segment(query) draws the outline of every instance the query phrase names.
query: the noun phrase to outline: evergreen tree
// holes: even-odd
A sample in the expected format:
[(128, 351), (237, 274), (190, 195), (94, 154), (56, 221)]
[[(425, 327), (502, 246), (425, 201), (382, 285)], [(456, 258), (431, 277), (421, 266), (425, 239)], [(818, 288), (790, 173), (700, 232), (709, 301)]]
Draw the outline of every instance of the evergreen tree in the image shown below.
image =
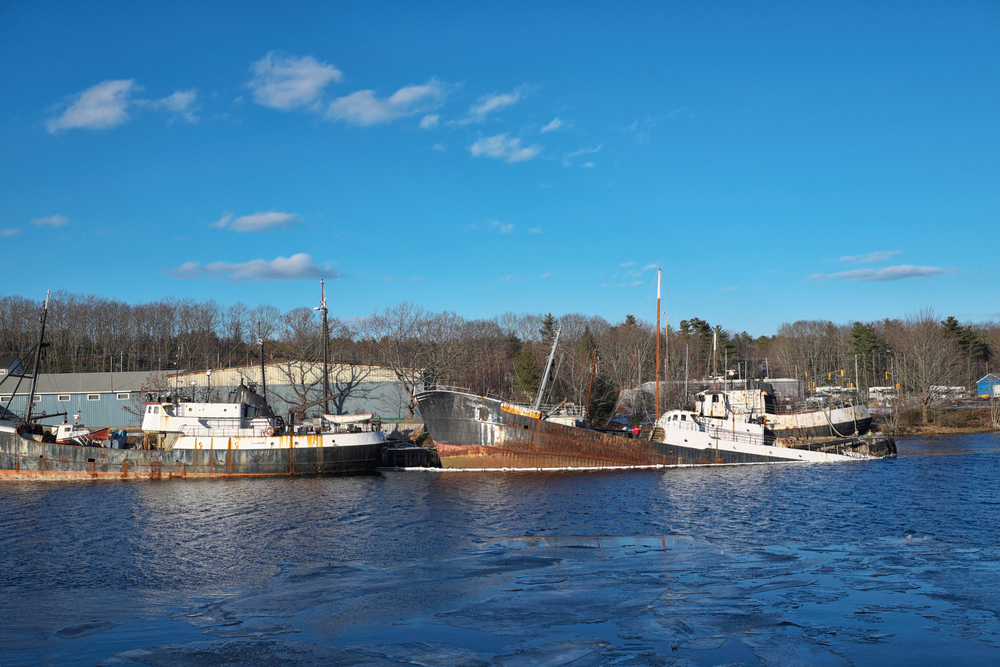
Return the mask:
[(541, 370), (530, 347), (524, 345), (515, 364), (516, 380), (516, 387), (520, 393), (520, 401), (533, 401), (537, 395), (541, 382)]
[(539, 330), (543, 341), (550, 341), (554, 337), (557, 322), (552, 313), (547, 313), (543, 319), (542, 325)]

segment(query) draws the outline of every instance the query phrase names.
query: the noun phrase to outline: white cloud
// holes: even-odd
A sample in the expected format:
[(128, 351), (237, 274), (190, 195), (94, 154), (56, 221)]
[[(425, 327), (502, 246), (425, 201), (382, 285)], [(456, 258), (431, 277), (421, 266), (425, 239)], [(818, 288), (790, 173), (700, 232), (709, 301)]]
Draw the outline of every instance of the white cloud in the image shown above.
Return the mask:
[(541, 127), (540, 133), (545, 133), (556, 130), (563, 126), (564, 122), (560, 118), (556, 117), (552, 121), (542, 128)]
[(622, 263), (618, 266), (621, 268), (628, 268), (633, 266), (637, 263), (634, 261), (629, 261)]
[(270, 231), (279, 227), (289, 227), (297, 225), (302, 221), (294, 214), (274, 211), (260, 212), (235, 218), (230, 214), (226, 214), (219, 220), (209, 225), (212, 227), (223, 228), (227, 227), (231, 230), (239, 232), (255, 232)]
[[(595, 148), (585, 148), (566, 154), (563, 160), (563, 166), (568, 167), (573, 166), (573, 161), (570, 159), (583, 155), (597, 153), (603, 148), (603, 143)], [(590, 168), (594, 168), (594, 163), (589, 161), (581, 165), (581, 167)]]
[(270, 261), (259, 259), (243, 263), (215, 262), (202, 265), (196, 262), (188, 262), (165, 273), (169, 277), (183, 279), (221, 279), (239, 283), (340, 277), (344, 274), (332, 270), (330, 265), (317, 265), (309, 254), (299, 253), (288, 258), (280, 257)]
[(652, 270), (660, 268), (658, 264), (653, 263), (652, 263), (645, 265), (643, 268), (644, 272), (646, 270)]
[(465, 124), (483, 122), (488, 114), (512, 105), (516, 103), (520, 100), (525, 88), (522, 86), (514, 91), (507, 93), (485, 95), (479, 98), (478, 102), (470, 107), (469, 112), (469, 117), (461, 121), (460, 124)]
[(551, 272), (547, 272), (540, 275), (540, 278), (547, 278), (551, 276), (552, 274)]
[(850, 262), (858, 262), (865, 263), (883, 261), (903, 252), (902, 250), (896, 250), (894, 251), (878, 251), (862, 255), (854, 256), (845, 256), (840, 258), (839, 261)]
[(277, 53), (273, 51), (251, 66), (255, 76), (248, 85), (252, 89), (255, 102), (263, 106), (284, 110), (290, 110), (300, 107), (309, 107), (316, 108), (324, 88), (331, 82), (341, 82), (342, 72), (332, 65), (321, 63), (310, 56), (298, 57)]
[(16, 235), (20, 232), (20, 228), (8, 228), (6, 229), (0, 229), (0, 237), (8, 237)]
[(878, 281), (885, 281), (918, 278), (932, 278), (948, 273), (955, 273), (955, 271), (937, 267), (901, 265), (877, 269), (859, 269), (833, 274), (816, 274), (809, 276), (810, 279), (819, 280)]
[(97, 129), (111, 128), (122, 124), (128, 120), (127, 107), (129, 103), (129, 96), (134, 86), (134, 80), (110, 80), (105, 81), (71, 97), (68, 108), (57, 118), (50, 119), (46, 125), (48, 132), (53, 133), (63, 130), (80, 128)]
[(538, 227), (533, 228), (529, 229), (529, 233), (534, 234), (542, 234), (543, 232), (542, 228)]
[(489, 225), (493, 228), (498, 229), (501, 233), (506, 234), (511, 232), (514, 227), (514, 223), (509, 223), (505, 224), (500, 222), (496, 220), (490, 220)]
[(446, 150), (446, 145), (439, 143), (432, 145), (432, 149), (436, 151), (442, 152)]
[(67, 217), (60, 215), (54, 215), (40, 218), (32, 219), (31, 223), (38, 226), (49, 227), (59, 227), (66, 226), (69, 222)]
[(427, 115), (422, 118), (420, 122), (420, 128), (425, 129), (432, 129), (438, 125), (440, 116), (436, 114), (432, 115)]
[(189, 122), (193, 123), (198, 122), (199, 118), (195, 114), (193, 106), (197, 96), (197, 91), (193, 90), (182, 91), (178, 90), (169, 96), (156, 101), (138, 100), (134, 101), (136, 105), (156, 109), (161, 109), (174, 112), (180, 115)]
[(510, 163), (532, 159), (540, 153), (540, 148), (534, 146), (522, 147), (520, 138), (508, 138), (509, 132), (477, 140), (470, 148), (471, 156), (476, 157), (482, 155), (498, 159), (503, 159)]
[(340, 120), (357, 125), (366, 126), (391, 121), (401, 117), (429, 111), (441, 105), (447, 94), (446, 86), (433, 78), (423, 85), (411, 85), (400, 89), (387, 99), (378, 99), (373, 90), (362, 90), (337, 99), (330, 104), (326, 114), (328, 119)]

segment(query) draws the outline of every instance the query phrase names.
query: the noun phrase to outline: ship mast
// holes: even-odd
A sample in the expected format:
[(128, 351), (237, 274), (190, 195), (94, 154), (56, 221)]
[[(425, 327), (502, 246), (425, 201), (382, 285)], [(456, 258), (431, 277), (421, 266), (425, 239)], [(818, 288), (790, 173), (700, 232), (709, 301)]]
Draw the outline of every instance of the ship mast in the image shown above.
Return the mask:
[(660, 317), (661, 295), (661, 278), (662, 270), (658, 268), (657, 279), (657, 304), (656, 327), (656, 362), (655, 366), (656, 370), (654, 422), (659, 417), (660, 411)]
[(257, 319), (258, 337), (258, 341), (260, 349), (260, 354), (262, 393), (265, 403), (267, 400), (267, 391), (264, 356), (264, 339), (263, 337), (261, 320)]
[(46, 321), (50, 291), (47, 291), (42, 313), (41, 318), (39, 338), (34, 361), (27, 406), (25, 416), (25, 423), (30, 425), (34, 402), (34, 397), (37, 379), (40, 368), (40, 361), (44, 345), (44, 333)]
[(539, 410), (542, 399), (546, 386), (553, 361), (556, 348), (561, 330), (560, 326), (556, 331), (549, 357), (548, 357), (541, 385), (538, 392), (534, 405), (534, 410)]
[(329, 398), (330, 394), (328, 376), (328, 314), (327, 303), (325, 297), (325, 281), (321, 278), (321, 304), (313, 309), (319, 310), (322, 314), (323, 357), (323, 399), (324, 414), (329, 414)]

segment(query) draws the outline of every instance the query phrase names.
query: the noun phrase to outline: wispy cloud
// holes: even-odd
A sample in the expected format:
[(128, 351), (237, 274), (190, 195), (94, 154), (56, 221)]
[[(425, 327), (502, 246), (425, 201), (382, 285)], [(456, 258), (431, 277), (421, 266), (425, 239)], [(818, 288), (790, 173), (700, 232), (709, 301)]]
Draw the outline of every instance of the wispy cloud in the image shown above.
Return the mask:
[(200, 121), (196, 114), (195, 102), (197, 98), (197, 90), (180, 91), (180, 90), (167, 97), (157, 100), (135, 100), (135, 105), (153, 109), (169, 111), (181, 115), (187, 122), (194, 123)]
[(180, 279), (217, 279), (238, 283), (313, 279), (320, 278), (337, 278), (344, 275), (333, 270), (330, 265), (317, 265), (309, 254), (299, 253), (288, 258), (280, 257), (270, 261), (258, 259), (243, 263), (214, 262), (203, 265), (196, 262), (187, 262), (176, 268), (165, 272), (168, 277)]
[(733, 286), (735, 287), (731, 287), (721, 288), (720, 291), (725, 292), (731, 292), (739, 290), (739, 286)]
[[(573, 159), (582, 155), (597, 153), (603, 148), (603, 143), (595, 148), (586, 148), (577, 150), (566, 154), (563, 159), (563, 166), (568, 167), (575, 165)], [(591, 161), (588, 161), (579, 166), (587, 168), (592, 168), (596, 165)]]
[(628, 268), (633, 266), (637, 263), (634, 261), (629, 261), (619, 264), (619, 268)]
[(58, 215), (53, 215), (45, 217), (32, 219), (31, 224), (44, 227), (62, 227), (70, 223), (66, 216)]
[(439, 123), (440, 116), (436, 114), (432, 115), (427, 115), (422, 118), (419, 125), (423, 129), (431, 129), (437, 126)]
[(542, 228), (538, 227), (533, 228), (529, 229), (529, 233), (532, 234), (542, 234), (543, 232)]
[(481, 96), (476, 104), (470, 107), (468, 117), (458, 122), (461, 124), (478, 123), (483, 122), (490, 113), (497, 111), (515, 104), (520, 100), (527, 90), (526, 86), (522, 86), (509, 93), (497, 93)]
[(63, 130), (83, 128), (90, 129), (105, 129), (115, 127), (126, 122), (129, 117), (126, 109), (129, 104), (129, 96), (135, 84), (133, 80), (107, 80), (69, 98), (68, 106), (60, 116), (47, 121), (46, 126), (49, 133), (56, 133)]
[(586, 154), (590, 154), (599, 152), (603, 148), (603, 143), (595, 148), (585, 148), (574, 151), (566, 155), (567, 158), (571, 158)]
[(239, 232), (260, 232), (269, 231), (279, 228), (293, 227), (302, 221), (294, 214), (274, 211), (267, 211), (233, 218), (232, 214), (226, 214), (219, 220), (210, 224), (211, 227), (224, 228)]
[(8, 228), (6, 229), (0, 229), (0, 237), (8, 237), (16, 235), (20, 232), (20, 228)]
[(556, 130), (560, 128), (564, 125), (564, 121), (557, 117), (556, 117), (546, 125), (540, 129), (540, 133), (545, 133)]
[(256, 103), (263, 106), (287, 111), (302, 107), (318, 110), (319, 101), (326, 86), (331, 82), (341, 82), (342, 72), (332, 65), (319, 62), (311, 56), (298, 57), (273, 51), (252, 65), (254, 77), (248, 84), (252, 91)]
[(47, 121), (46, 126), (48, 132), (53, 134), (70, 129), (109, 129), (123, 124), (131, 118), (128, 111), (131, 106), (175, 113), (192, 123), (197, 122), (196, 108), (197, 90), (179, 90), (164, 98), (156, 100), (132, 99), (132, 94), (142, 89), (131, 79), (105, 81), (67, 99), (65, 103), (67, 107), (60, 115)]
[(957, 271), (936, 267), (901, 265), (876, 269), (859, 269), (831, 274), (824, 274), (820, 273), (811, 275), (808, 279), (817, 280), (877, 281), (886, 281), (918, 278), (931, 278), (946, 274), (954, 273)]
[(497, 220), (490, 220), (489, 223), (490, 227), (496, 229), (504, 234), (510, 233), (514, 228), (514, 223), (501, 223)]
[(444, 152), (447, 148), (446, 144), (437, 143), (433, 145), (432, 144), (432, 149), (439, 152)]
[(855, 262), (866, 263), (883, 261), (903, 252), (902, 250), (895, 250), (893, 251), (877, 251), (862, 255), (841, 257), (838, 261), (847, 262)]
[(538, 155), (541, 149), (536, 146), (530, 146), (522, 147), (520, 138), (510, 138), (507, 133), (479, 139), (470, 148), (472, 157), (485, 156), (498, 159), (503, 159), (510, 163), (532, 159)]
[(366, 126), (389, 122), (401, 117), (430, 111), (440, 106), (448, 94), (447, 86), (434, 77), (425, 84), (405, 86), (388, 98), (382, 99), (378, 98), (373, 90), (362, 90), (333, 101), (327, 110), (326, 117), (331, 120), (340, 120), (355, 125)]
[(654, 270), (660, 268), (658, 264), (652, 263), (645, 265), (643, 268), (644, 271), (649, 270)]

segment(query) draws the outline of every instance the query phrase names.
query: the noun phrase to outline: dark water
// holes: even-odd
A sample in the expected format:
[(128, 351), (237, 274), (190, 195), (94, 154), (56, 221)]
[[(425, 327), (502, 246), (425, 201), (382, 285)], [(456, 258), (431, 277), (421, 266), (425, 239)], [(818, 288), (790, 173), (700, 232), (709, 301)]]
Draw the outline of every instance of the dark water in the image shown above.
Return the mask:
[(0, 665), (167, 665), (266, 664), (437, 665), (779, 665), (1000, 664), (1000, 434), (899, 440), (900, 458), (890, 461), (836, 464), (789, 464), (632, 471), (536, 473), (391, 472), (368, 477), (88, 483), (4, 483), (0, 491)]

